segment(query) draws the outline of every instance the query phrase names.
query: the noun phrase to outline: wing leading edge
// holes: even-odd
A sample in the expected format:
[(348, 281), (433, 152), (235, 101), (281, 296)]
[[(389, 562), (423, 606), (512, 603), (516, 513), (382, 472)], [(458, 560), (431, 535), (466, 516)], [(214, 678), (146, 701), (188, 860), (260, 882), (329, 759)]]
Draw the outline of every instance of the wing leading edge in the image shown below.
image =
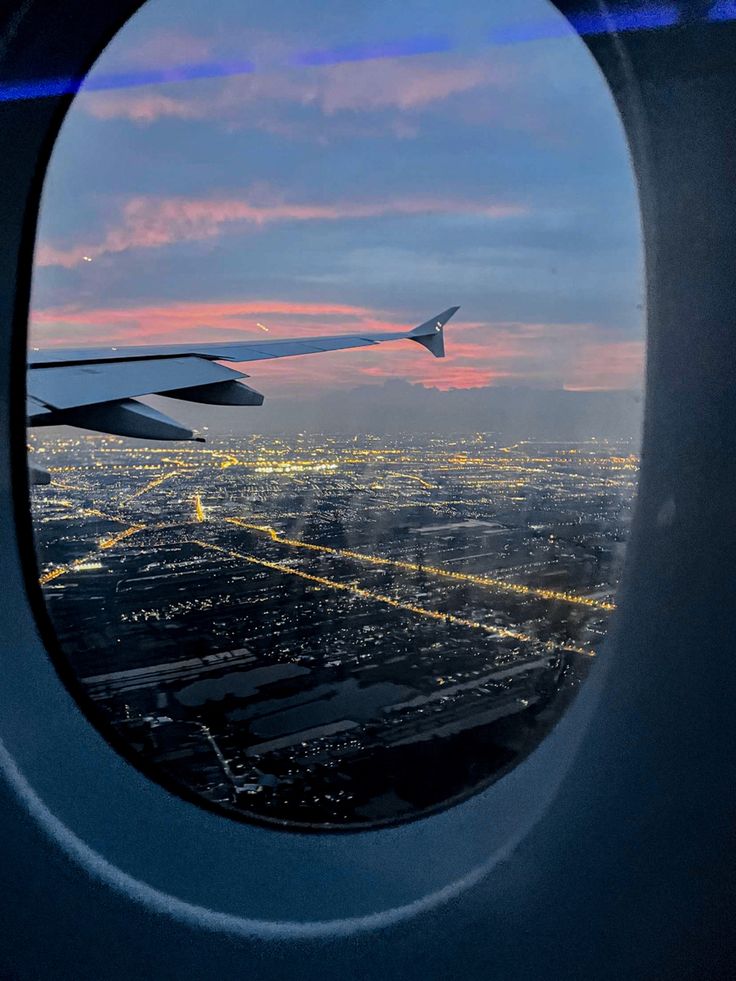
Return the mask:
[(392, 341), (409, 339), (425, 347), (437, 358), (445, 357), (443, 327), (460, 307), (454, 306), (409, 331), (364, 333), (329, 336), (213, 344), (71, 349), (32, 352), (29, 358), (28, 387), (28, 417), (30, 425), (70, 425), (118, 435), (171, 440), (196, 439), (192, 431), (152, 407), (136, 401), (137, 396), (157, 394), (192, 402), (221, 405), (261, 405), (264, 397), (240, 381), (248, 375), (219, 363), (225, 361), (241, 363), (361, 347)]

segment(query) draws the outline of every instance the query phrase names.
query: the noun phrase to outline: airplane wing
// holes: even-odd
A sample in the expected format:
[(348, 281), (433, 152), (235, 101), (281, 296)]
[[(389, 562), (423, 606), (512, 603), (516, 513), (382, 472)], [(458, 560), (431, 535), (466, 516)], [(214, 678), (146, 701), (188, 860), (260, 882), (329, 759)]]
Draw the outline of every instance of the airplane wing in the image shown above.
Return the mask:
[(248, 376), (221, 363), (227, 361), (240, 363), (368, 346), (408, 338), (426, 347), (435, 357), (444, 357), (443, 327), (459, 308), (455, 306), (408, 331), (353, 334), (196, 345), (141, 346), (34, 351), (30, 353), (27, 389), (27, 410), (29, 425), (70, 425), (123, 436), (179, 440), (196, 438), (191, 430), (155, 409), (136, 400), (138, 396), (157, 394), (192, 402), (221, 405), (261, 405), (264, 396), (239, 381)]

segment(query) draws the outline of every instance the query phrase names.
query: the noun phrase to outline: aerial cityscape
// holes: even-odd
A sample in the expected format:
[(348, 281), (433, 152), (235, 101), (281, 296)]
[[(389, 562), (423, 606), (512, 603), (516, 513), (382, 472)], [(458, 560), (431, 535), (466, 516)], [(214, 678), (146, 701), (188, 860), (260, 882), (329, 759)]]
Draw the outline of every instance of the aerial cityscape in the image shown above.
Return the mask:
[(497, 435), (236, 435), (211, 438), (207, 444), (135, 444), (127, 439), (69, 431), (62, 435), (30, 434), (31, 459), (49, 472), (52, 483), (32, 489), (41, 583), (60, 645), (95, 709), (149, 771), (239, 815), (298, 826), (343, 827), (403, 819), (463, 797), (501, 776), (545, 736), (576, 692), (597, 655), (612, 613), (638, 468), (634, 442), (594, 439), (573, 443), (522, 441), (509, 445)]

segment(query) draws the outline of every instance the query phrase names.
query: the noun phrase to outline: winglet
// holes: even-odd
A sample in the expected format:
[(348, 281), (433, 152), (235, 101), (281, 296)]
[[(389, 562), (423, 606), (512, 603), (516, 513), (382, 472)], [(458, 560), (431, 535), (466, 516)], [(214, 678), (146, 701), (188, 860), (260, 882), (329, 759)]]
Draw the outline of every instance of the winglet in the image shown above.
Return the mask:
[(443, 329), (446, 323), (457, 311), (460, 307), (454, 306), (446, 310), (437, 316), (418, 326), (409, 332), (408, 337), (425, 347), (437, 358), (441, 358), (445, 356)]

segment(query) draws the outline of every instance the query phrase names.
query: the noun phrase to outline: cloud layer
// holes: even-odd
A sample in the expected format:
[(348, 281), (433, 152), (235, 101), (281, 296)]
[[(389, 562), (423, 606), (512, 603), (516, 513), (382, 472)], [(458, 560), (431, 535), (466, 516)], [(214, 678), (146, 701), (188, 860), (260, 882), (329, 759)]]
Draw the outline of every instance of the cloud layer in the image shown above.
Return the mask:
[(301, 107), (315, 110), (326, 117), (347, 113), (394, 110), (400, 113), (412, 113), (435, 107), (454, 96), (487, 89), (503, 90), (513, 78), (513, 71), (493, 65), (487, 58), (470, 62), (452, 63), (443, 58), (430, 57), (419, 59), (389, 59), (325, 66), (302, 71), (263, 71), (216, 81), (200, 86), (185, 83), (119, 91), (82, 93), (78, 104), (84, 112), (98, 120), (123, 120), (144, 125), (168, 118), (225, 122), (230, 127), (269, 128), (268, 121), (284, 114), (284, 107)]
[[(318, 388), (350, 388), (359, 382), (376, 383), (396, 377), (443, 390), (511, 383), (593, 390), (640, 388), (644, 342), (621, 338), (593, 324), (517, 323), (463, 323), (460, 315), (446, 327), (447, 358), (436, 360), (411, 342), (316, 356), (261, 362), (250, 367), (269, 394), (298, 397)], [(71, 336), (75, 344), (106, 345), (232, 341), (234, 334), (243, 339), (263, 339), (258, 323), (266, 323), (273, 338), (407, 329), (411, 325), (400, 317), (364, 307), (338, 303), (285, 302), (276, 298), (238, 302), (178, 303), (134, 307), (54, 308), (35, 310), (33, 319), (34, 345), (62, 344)]]
[(125, 201), (121, 208), (118, 222), (110, 225), (102, 237), (64, 245), (57, 245), (41, 241), (36, 252), (36, 264), (40, 266), (56, 265), (71, 268), (83, 262), (133, 249), (159, 248), (182, 242), (212, 239), (235, 229), (263, 227), (278, 222), (314, 222), (355, 220), (396, 216), (439, 215), (471, 216), (494, 220), (525, 214), (527, 209), (519, 204), (499, 202), (477, 202), (446, 198), (412, 197), (388, 199), (374, 202), (342, 201), (331, 203), (302, 203), (285, 201), (262, 191), (257, 195), (237, 197), (203, 198), (134, 196)]
[[(447, 358), (441, 362), (409, 343), (252, 365), (256, 388), (286, 397), (400, 379), (443, 389), (521, 385), (541, 388), (600, 389), (639, 387), (642, 367), (638, 219), (630, 165), (612, 100), (579, 39), (564, 45), (486, 46), (492, 15), (483, 4), (430, 9), (422, 0), (405, 0), (386, 21), (375, 5), (325, 5), (316, 0), (255, 6), (228, 1), (217, 16), (198, 0), (158, 0), (142, 9), (108, 47), (89, 77), (127, 89), (82, 92), (73, 106), (56, 146), (44, 195), (34, 279), (33, 344), (38, 346), (194, 342), (263, 337), (258, 321), (281, 337), (406, 327), (457, 301), (463, 308), (447, 328)], [(425, 34), (452, 39), (447, 53), (420, 54), (395, 40), (416, 38), (419, 23)], [(523, 0), (518, 16), (535, 18), (547, 0)], [(164, 72), (177, 82), (142, 84)]]

